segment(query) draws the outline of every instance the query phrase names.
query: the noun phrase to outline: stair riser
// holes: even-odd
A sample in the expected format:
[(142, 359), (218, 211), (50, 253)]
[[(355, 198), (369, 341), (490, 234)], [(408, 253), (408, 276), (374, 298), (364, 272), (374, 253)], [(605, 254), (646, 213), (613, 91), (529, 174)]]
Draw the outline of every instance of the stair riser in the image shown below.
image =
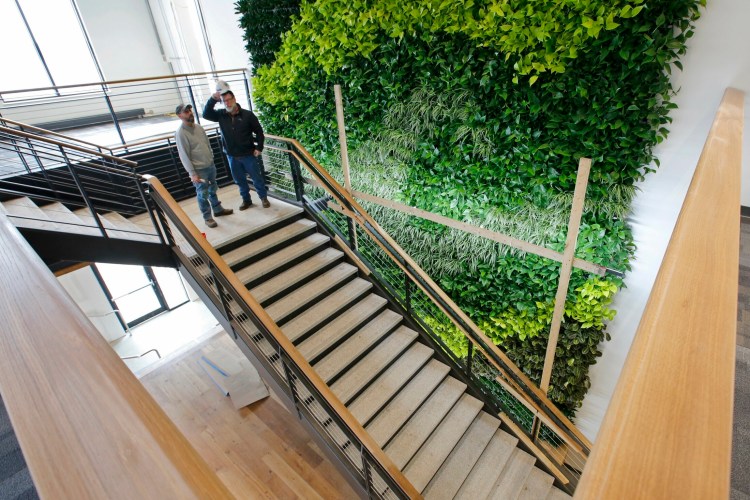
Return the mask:
[[(298, 345), (311, 337), (321, 329), (344, 313), (350, 308), (357, 304), (361, 300), (365, 298), (370, 293), (365, 293), (350, 302), (335, 313), (331, 315), (310, 331), (295, 339), (294, 344)], [(318, 362), (329, 353), (349, 338), (367, 323), (376, 317), (385, 308), (383, 306), (374, 311), (365, 318), (349, 329), (345, 336), (341, 338), (337, 344), (326, 350), (324, 354), (316, 356), (314, 361), (307, 360), (312, 364)]]
[[(222, 255), (238, 248), (250, 242), (258, 239), (282, 228), (302, 218), (305, 215), (301, 212), (284, 219), (279, 220), (248, 235), (244, 235), (243, 237), (233, 241), (225, 243), (217, 248), (217, 252)], [(245, 211), (240, 212), (235, 208), (236, 213), (252, 215), (252, 211), (262, 209), (258, 205), (254, 205)]]
[(285, 247), (293, 244), (316, 232), (316, 227), (312, 227), (283, 241), (277, 243), (277, 244), (262, 251), (247, 257), (231, 265), (230, 268), (235, 272), (262, 259), (271, 255)]
[(402, 389), (408, 385), (419, 372), (432, 358), (430, 357), (426, 357), (418, 364), (413, 367), (414, 372), (407, 378), (405, 380), (380, 406), (377, 410), (368, 417), (364, 418), (360, 421), (363, 426), (367, 426), (371, 422), (380, 415), (381, 412), (395, 399)]
[(346, 397), (342, 402), (347, 405), (353, 401), (359, 396), (381, 375), (392, 365), (397, 361), (399, 357), (411, 347), (411, 346), (418, 341), (416, 339), (404, 346), (399, 355), (394, 357), (390, 362), (383, 365), (380, 368), (377, 372), (373, 373), (369, 381), (360, 388), (354, 392), (350, 397)]
[(328, 244), (321, 244), (297, 256), (293, 259), (291, 259), (281, 265), (269, 270), (259, 277), (243, 282), (247, 289), (251, 289), (261, 284), (265, 281), (291, 268), (328, 247)]
[[(350, 329), (334, 343), (323, 350), (319, 353), (311, 357), (308, 361), (313, 365), (321, 361), (338, 347), (350, 338), (356, 333), (357, 329)], [(333, 315), (326, 319), (325, 324), (323, 324), (316, 326), (313, 333), (307, 336), (312, 337), (316, 332), (324, 327), (336, 317), (346, 311), (350, 307), (356, 303), (352, 301), (350, 304), (342, 308)], [(356, 299), (358, 301), (366, 297), (367, 293), (366, 293)], [(372, 348), (374, 348), (379, 344), (375, 344)], [(354, 366), (351, 363), (349, 367)]]
[[(283, 330), (283, 324), (293, 320), (300, 315), (314, 307), (319, 303), (352, 281), (357, 278), (357, 273), (352, 273), (351, 275), (333, 284), (323, 292), (313, 297), (310, 297), (304, 304), (300, 304), (294, 309), (288, 312), (282, 317), (276, 320)], [(325, 325), (329, 321), (335, 318), (338, 313), (343, 312), (340, 310), (334, 315), (329, 317), (306, 336), (311, 335), (321, 327)]]
[(382, 336), (378, 342), (369, 347), (369, 349), (363, 352), (353, 359), (347, 366), (347, 367), (341, 370), (337, 373), (329, 378), (327, 382), (329, 385), (335, 383), (346, 371), (346, 370), (355, 365), (363, 359), (371, 350), (376, 348), (380, 343), (385, 338), (399, 327), (402, 323), (398, 323), (387, 330)]
[[(343, 254), (341, 257), (328, 263), (311, 273), (303, 279), (293, 284), (293, 288), (298, 288), (308, 283), (338, 265), (343, 261)], [(282, 298), (291, 291), (288, 287), (270, 296), (262, 301), (261, 304), (264, 308)]]

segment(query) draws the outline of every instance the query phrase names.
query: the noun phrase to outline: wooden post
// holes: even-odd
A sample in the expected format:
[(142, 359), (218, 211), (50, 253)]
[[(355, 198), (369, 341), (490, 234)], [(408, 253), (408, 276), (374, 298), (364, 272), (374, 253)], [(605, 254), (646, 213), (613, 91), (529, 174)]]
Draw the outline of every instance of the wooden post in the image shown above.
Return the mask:
[(591, 160), (583, 157), (579, 162), (578, 171), (566, 241), (560, 272), (560, 276), (549, 337), (540, 387), (543, 392), (548, 392), (561, 323), (572, 269), (581, 217), (583, 209), (586, 191), (591, 165)]
[[(352, 191), (348, 153), (345, 128), (343, 104), (341, 89), (341, 85), (335, 84), (334, 88), (336, 112), (341, 152), (341, 161), (344, 178), (344, 186), (348, 193), (352, 196)], [(351, 242), (353, 250), (357, 248), (357, 242), (356, 229), (350, 221), (349, 228)]]
[(341, 150), (341, 159), (344, 176), (345, 189), (351, 194), (352, 190), (351, 184), (347, 145), (345, 127), (341, 86), (337, 84), (334, 87), (336, 111), (339, 135), (339, 139)]

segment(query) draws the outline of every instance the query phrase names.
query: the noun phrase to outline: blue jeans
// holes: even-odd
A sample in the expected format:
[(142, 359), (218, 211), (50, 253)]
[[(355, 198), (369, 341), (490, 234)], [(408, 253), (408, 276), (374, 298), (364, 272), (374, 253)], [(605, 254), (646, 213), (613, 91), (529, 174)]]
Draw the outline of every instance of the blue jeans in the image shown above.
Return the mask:
[(231, 156), (227, 155), (232, 176), (239, 189), (243, 201), (249, 202), (251, 201), (248, 182), (247, 181), (247, 174), (250, 174), (254, 186), (259, 198), (264, 199), (267, 195), (267, 189), (256, 157), (252, 155), (244, 156)]
[(196, 173), (204, 182), (193, 183), (196, 190), (198, 205), (204, 220), (212, 219), (212, 208), (214, 213), (221, 212), (223, 208), (217, 196), (218, 185), (216, 181), (216, 167), (212, 165), (208, 168), (196, 169)]

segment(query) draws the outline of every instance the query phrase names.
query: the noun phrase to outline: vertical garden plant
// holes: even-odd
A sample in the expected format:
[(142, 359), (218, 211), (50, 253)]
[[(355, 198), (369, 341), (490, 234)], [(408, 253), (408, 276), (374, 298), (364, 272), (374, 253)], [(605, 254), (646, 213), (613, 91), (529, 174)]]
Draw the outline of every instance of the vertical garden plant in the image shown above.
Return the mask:
[[(628, 270), (635, 249), (626, 219), (637, 182), (659, 165), (652, 149), (667, 136), (673, 93), (669, 73), (682, 69), (679, 60), (704, 0), (498, 0), (455, 2), (436, 0), (308, 0), (288, 10), (263, 8), (267, 29), (251, 23), (260, 13), (261, 0), (238, 1), (251, 59), (256, 63), (255, 96), (266, 131), (299, 139), (331, 172), (340, 167), (332, 85), (343, 85), (354, 188), (562, 251), (579, 157), (592, 157), (593, 164), (576, 256), (621, 271)], [(560, 264), (541, 257), (519, 253), (498, 244), (373, 206), (375, 217), (498, 345), (535, 381), (541, 374)], [(599, 344), (607, 338), (606, 324), (616, 314), (609, 305), (623, 282), (620, 278), (592, 276), (577, 270), (571, 280), (549, 396), (568, 414), (575, 414), (589, 386), (588, 369), (600, 354)], [(465, 345), (445, 327), (439, 329), (457, 354), (465, 355)]]

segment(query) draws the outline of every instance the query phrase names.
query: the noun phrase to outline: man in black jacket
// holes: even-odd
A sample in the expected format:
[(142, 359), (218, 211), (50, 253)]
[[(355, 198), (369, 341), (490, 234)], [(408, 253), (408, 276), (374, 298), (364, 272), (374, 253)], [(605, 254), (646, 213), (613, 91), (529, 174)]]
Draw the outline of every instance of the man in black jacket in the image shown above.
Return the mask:
[[(270, 203), (267, 198), (267, 189), (258, 162), (257, 157), (261, 155), (264, 144), (264, 133), (258, 119), (252, 112), (241, 108), (231, 90), (225, 89), (221, 93), (217, 91), (208, 99), (203, 112), (203, 118), (219, 123), (224, 145), (224, 150), (228, 159), (233, 179), (238, 186), (243, 201), (238, 210), (244, 210), (252, 206), (249, 187), (246, 174), (250, 174), (254, 186), (264, 208), (270, 207)], [(220, 99), (224, 103), (225, 109), (214, 109)]]

